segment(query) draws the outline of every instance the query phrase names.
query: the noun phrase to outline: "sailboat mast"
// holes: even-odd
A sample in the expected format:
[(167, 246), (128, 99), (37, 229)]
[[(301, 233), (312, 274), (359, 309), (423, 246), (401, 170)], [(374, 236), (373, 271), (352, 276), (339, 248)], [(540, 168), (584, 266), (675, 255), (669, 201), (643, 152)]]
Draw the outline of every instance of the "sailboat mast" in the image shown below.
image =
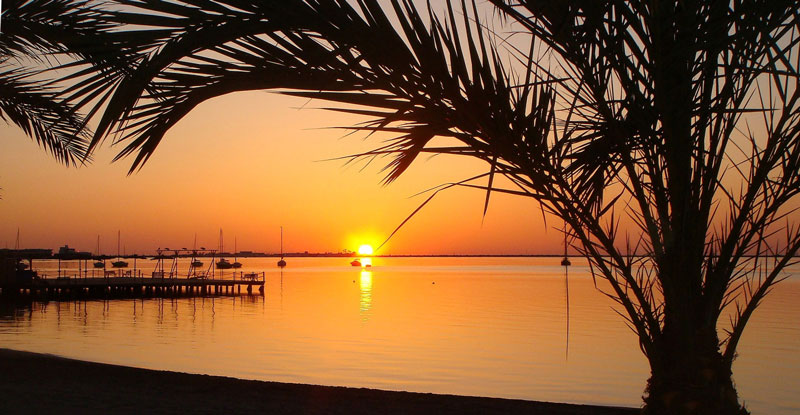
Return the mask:
[(118, 253), (117, 257), (119, 258), (120, 254), (120, 230), (118, 230)]
[(281, 233), (281, 243), (280, 247), (281, 253), (281, 258), (283, 258), (283, 230), (282, 226), (280, 227)]

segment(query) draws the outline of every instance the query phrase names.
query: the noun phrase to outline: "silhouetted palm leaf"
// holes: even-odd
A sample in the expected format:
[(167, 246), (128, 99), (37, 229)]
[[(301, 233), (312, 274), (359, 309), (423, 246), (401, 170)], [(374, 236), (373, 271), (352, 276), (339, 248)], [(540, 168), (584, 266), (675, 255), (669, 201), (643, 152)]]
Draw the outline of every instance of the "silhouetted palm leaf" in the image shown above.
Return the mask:
[[(102, 9), (103, 2), (92, 0), (79, 1), (59, 0), (10, 0), (3, 2), (2, 29), (0, 36), (0, 83), (4, 91), (0, 98), (0, 117), (15, 124), (61, 161), (68, 164), (75, 164), (86, 160), (90, 134), (86, 124), (86, 118), (79, 113), (80, 108), (90, 103), (95, 104), (100, 93), (112, 90), (116, 79), (122, 76), (133, 61), (131, 57), (114, 51), (120, 40), (130, 35), (119, 36), (109, 31), (117, 26)], [(62, 81), (81, 80), (71, 88), (59, 86), (56, 77)], [(89, 94), (74, 93), (73, 89), (89, 85)], [(94, 112), (100, 108), (96, 104)]]
[(84, 157), (88, 142), (88, 134), (76, 136), (76, 131), (80, 132), (83, 127), (83, 120), (70, 113), (68, 108), (55, 101), (53, 92), (37, 83), (24, 80), (26, 74), (12, 71), (0, 72), (0, 119), (13, 123), (18, 126), (29, 136), (35, 139), (39, 145), (47, 149), (57, 160), (67, 163), (74, 163)]

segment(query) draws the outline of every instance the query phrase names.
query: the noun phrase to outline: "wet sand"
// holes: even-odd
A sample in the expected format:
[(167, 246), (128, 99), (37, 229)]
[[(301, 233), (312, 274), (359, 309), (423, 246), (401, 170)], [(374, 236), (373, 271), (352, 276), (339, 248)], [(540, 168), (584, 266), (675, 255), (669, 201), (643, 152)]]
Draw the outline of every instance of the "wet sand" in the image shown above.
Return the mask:
[(103, 414), (234, 413), (285, 414), (513, 414), (564, 415), (626, 415), (638, 413), (637, 409), (551, 403), (519, 400), (403, 392), (244, 380), (233, 378), (141, 369), (73, 360), (55, 356), (0, 349), (0, 414), (63, 413)]

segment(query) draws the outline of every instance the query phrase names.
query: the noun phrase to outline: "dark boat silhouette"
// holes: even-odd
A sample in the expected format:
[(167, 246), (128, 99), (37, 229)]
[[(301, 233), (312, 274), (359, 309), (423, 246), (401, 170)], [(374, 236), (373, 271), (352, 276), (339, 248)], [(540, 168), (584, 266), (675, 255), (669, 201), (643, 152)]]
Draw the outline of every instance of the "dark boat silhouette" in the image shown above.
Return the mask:
[(280, 238), (281, 243), (280, 248), (281, 246), (281, 259), (277, 262), (277, 266), (282, 268), (286, 266), (287, 264), (283, 257), (283, 233), (282, 226), (280, 227), (281, 233), (281, 240)]
[(128, 267), (129, 263), (120, 259), (120, 232), (118, 229), (118, 251), (117, 260), (111, 263), (113, 268), (123, 268)]
[(236, 256), (238, 252), (237, 244), (237, 240), (235, 237), (234, 254), (234, 261), (231, 265), (232, 268), (240, 268), (242, 267), (242, 263), (238, 262)]
[[(233, 267), (233, 266), (229, 261), (224, 258), (222, 258), (216, 262), (216, 267), (219, 269), (229, 269)], [(223, 232), (220, 227), (219, 238), (219, 252), (220, 254), (224, 252), (224, 245)]]
[(567, 255), (567, 240), (566, 223), (564, 226), (564, 256), (561, 262), (562, 267), (563, 266), (569, 266), (572, 264), (571, 263)]
[(97, 259), (98, 260), (93, 263), (94, 268), (103, 268), (105, 267), (105, 263), (101, 259), (100, 249), (99, 246), (100, 242), (100, 238), (98, 234), (97, 239), (97, 249), (96, 251), (97, 255)]
[(198, 268), (203, 266), (203, 262), (196, 259), (197, 253), (196, 245), (197, 237), (196, 233), (195, 232), (194, 239), (192, 253), (192, 261), (190, 262), (190, 266), (194, 268)]

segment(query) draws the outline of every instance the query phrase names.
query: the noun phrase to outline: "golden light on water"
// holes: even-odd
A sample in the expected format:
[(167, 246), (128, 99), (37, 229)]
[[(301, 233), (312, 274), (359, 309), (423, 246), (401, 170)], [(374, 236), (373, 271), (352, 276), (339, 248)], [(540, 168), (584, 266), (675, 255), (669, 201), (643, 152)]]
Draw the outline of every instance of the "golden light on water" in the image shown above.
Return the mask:
[(360, 274), (360, 313), (362, 314), (362, 318), (366, 320), (368, 317), (372, 304), (372, 272), (370, 271), (362, 270)]

